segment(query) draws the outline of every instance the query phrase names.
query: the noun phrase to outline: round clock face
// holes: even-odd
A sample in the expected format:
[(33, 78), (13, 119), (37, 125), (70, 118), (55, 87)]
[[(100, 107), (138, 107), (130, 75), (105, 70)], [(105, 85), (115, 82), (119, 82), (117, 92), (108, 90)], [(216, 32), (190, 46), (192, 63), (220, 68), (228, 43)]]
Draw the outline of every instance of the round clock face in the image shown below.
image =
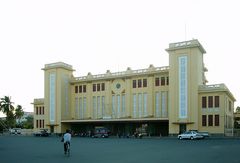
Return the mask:
[(119, 83), (118, 84), (117, 82), (116, 87), (118, 90), (121, 86), (121, 84)]

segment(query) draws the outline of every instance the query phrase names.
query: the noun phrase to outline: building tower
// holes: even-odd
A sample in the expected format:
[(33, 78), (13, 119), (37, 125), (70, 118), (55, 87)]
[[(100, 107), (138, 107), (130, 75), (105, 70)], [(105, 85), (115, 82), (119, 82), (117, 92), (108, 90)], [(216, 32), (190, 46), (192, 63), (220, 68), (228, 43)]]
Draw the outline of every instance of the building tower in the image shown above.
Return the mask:
[(70, 111), (70, 92), (71, 92), (70, 88), (69, 81), (72, 77), (72, 72), (75, 70), (73, 70), (71, 65), (66, 64), (62, 62), (58, 62), (56, 63), (46, 64), (44, 68), (41, 70), (44, 70), (44, 96), (45, 102), (44, 100), (45, 109), (47, 113), (45, 117), (46, 126), (50, 127), (50, 132), (53, 133), (60, 133), (65, 130), (68, 126), (62, 126), (61, 124), (61, 120), (64, 119), (70, 119), (71, 114)]
[(184, 131), (191, 129), (198, 129), (198, 122), (199, 124), (198, 115), (198, 89), (199, 85), (204, 85), (206, 81), (204, 73), (206, 69), (204, 67), (203, 58), (203, 54), (206, 52), (198, 40), (191, 40), (187, 41), (169, 44), (169, 48), (165, 50), (169, 53), (169, 68), (170, 66), (169, 74), (169, 105), (169, 134), (177, 134)]

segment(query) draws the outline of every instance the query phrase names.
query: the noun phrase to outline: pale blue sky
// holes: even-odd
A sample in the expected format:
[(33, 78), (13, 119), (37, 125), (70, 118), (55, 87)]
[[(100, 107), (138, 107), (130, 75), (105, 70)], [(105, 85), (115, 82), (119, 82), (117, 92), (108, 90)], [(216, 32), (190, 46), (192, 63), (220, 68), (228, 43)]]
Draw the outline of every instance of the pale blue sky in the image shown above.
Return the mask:
[[(41, 68), (48, 63), (61, 61), (70, 64), (76, 69), (75, 76), (85, 76), (89, 71), (93, 74), (105, 73), (108, 68), (113, 72), (126, 70), (128, 66), (134, 69), (139, 69), (146, 68), (151, 64), (157, 67), (164, 66), (168, 66), (168, 55), (165, 50), (169, 43), (187, 40), (194, 38), (199, 40), (207, 52), (204, 56), (205, 65), (209, 70), (206, 74), (209, 84), (225, 83), (237, 100), (240, 99), (239, 58), (239, 51), (240, 25), (239, 21), (240, 9), (240, 1), (236, 0), (170, 0), (166, 1), (156, 0), (123, 0), (119, 1), (113, 0), (43, 0), (39, 1), (33, 0), (0, 0), (0, 53), (1, 59), (0, 68), (1, 72), (0, 87), (0, 97), (6, 96), (11, 96), (16, 105), (20, 103), (26, 111), (33, 111), (33, 106), (30, 104), (34, 98), (43, 98), (44, 77)], [(240, 106), (239, 101), (234, 106)]]

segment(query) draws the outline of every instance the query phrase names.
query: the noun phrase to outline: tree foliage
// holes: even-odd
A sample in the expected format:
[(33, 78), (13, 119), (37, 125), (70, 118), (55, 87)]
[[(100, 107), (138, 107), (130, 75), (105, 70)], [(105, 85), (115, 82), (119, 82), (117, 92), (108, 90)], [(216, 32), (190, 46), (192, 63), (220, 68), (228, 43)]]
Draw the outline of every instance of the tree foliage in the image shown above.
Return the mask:
[(16, 109), (14, 108), (13, 103), (11, 100), (12, 99), (8, 96), (4, 96), (3, 98), (0, 98), (0, 111), (2, 111), (6, 116), (6, 123), (9, 128), (17, 127), (16, 126), (16, 120), (21, 118), (24, 114), (24, 112), (21, 105), (17, 105)]

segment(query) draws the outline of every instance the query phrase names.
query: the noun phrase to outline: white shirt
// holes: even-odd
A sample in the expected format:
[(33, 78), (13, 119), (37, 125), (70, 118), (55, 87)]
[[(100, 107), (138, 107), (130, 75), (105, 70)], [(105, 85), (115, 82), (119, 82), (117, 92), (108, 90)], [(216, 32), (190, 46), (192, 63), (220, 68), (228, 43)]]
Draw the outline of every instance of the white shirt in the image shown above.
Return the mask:
[(70, 143), (71, 139), (71, 134), (67, 133), (65, 133), (63, 139), (64, 137), (64, 142), (65, 144), (68, 140)]

